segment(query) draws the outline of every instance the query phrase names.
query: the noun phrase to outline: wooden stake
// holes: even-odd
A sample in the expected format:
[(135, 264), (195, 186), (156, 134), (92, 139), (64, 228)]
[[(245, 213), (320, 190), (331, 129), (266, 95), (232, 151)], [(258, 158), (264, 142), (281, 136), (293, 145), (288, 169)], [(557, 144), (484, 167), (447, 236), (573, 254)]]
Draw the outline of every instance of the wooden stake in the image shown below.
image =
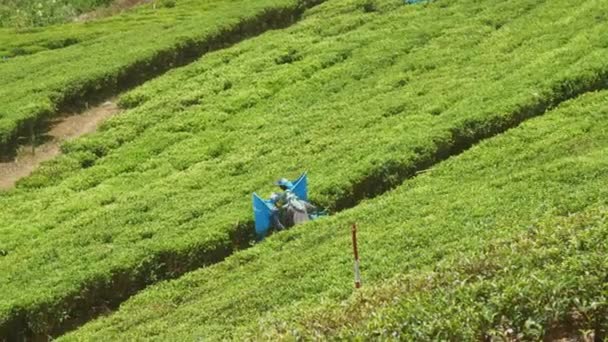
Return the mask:
[(36, 144), (35, 134), (34, 121), (32, 121), (30, 125), (30, 140), (32, 151), (32, 155), (35, 155), (35, 142)]
[(361, 286), (361, 279), (359, 263), (359, 259), (357, 243), (357, 238), (356, 231), (357, 233), (357, 228), (356, 224), (352, 224), (352, 240), (353, 244), (354, 262), (354, 272), (355, 284), (355, 288), (360, 288)]

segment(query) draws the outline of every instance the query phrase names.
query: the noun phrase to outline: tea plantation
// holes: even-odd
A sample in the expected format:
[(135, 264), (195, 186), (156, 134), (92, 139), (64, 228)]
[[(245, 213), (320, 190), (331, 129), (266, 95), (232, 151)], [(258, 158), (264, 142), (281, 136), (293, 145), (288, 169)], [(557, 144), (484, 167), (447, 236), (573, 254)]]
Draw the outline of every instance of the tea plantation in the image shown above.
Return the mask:
[(49, 25), (73, 20), (78, 15), (90, 11), (96, 8), (103, 7), (114, 1), (112, 0), (41, 0), (37, 1), (33, 0), (0, 0), (0, 27), (29, 28)]
[[(67, 24), (25, 33), (0, 32), (0, 39), (43, 48), (3, 52), (9, 58), (0, 64), (0, 139), (8, 154), (21, 133), (68, 108), (79, 107), (148, 81), (120, 96), (125, 111), (107, 121), (97, 133), (63, 144), (62, 154), (19, 182), (17, 188), (0, 194), (0, 294), (0, 341), (65, 335), (67, 340), (207, 339), (378, 338), (471, 340), (495, 337), (530, 339), (582, 336), (581, 330), (603, 337), (605, 329), (605, 264), (607, 139), (608, 33), (605, 1), (519, 0), (504, 2), (472, 0), (440, 0), (411, 6), (395, 0), (268, 0), (252, 2), (184, 0), (169, 8), (142, 7), (126, 14), (84, 24)], [(308, 170), (312, 200), (333, 214), (254, 244), (250, 195), (255, 191), (266, 196), (278, 176), (294, 177)], [(359, 223), (364, 288), (353, 292), (349, 224)], [(85, 324), (100, 314), (108, 316)]]
[(37, 29), (20, 32), (10, 29), (0, 30), (0, 77), (2, 81), (0, 111), (0, 154), (8, 154), (20, 135), (28, 133), (31, 128), (43, 125), (44, 120), (66, 111), (81, 107), (151, 78), (173, 67), (192, 61), (205, 52), (222, 47), (271, 28), (281, 27), (296, 20), (304, 8), (314, 5), (318, 0), (266, 0), (253, 2), (217, 0), (209, 1), (189, 0), (178, 6), (153, 8), (148, 6), (136, 11), (104, 20), (55, 26), (45, 30)]
[[(470, 340), (512, 337), (527, 340), (582, 337), (585, 330), (605, 334), (607, 326), (606, 277), (608, 218), (608, 91), (583, 96), (500, 136), (481, 143), (470, 150), (446, 161), (384, 195), (327, 219), (304, 225), (273, 236), (262, 244), (235, 254), (223, 262), (144, 291), (124, 304), (117, 313), (87, 325), (61, 340), (169, 339), (242, 340), (312, 339), (331, 336), (343, 339)], [(363, 292), (353, 291), (350, 225), (358, 223), (363, 279)]]

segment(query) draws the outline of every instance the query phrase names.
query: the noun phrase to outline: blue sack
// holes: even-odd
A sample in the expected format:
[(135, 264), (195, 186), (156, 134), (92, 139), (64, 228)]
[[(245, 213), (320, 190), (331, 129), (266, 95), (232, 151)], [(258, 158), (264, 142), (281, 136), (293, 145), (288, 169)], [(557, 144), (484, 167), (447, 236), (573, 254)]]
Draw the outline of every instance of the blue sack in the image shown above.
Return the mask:
[(271, 217), (273, 212), (272, 209), (274, 205), (269, 201), (263, 199), (255, 193), (253, 195), (253, 203), (254, 217), (255, 229), (258, 239), (263, 239), (266, 235), (271, 225)]
[(308, 201), (307, 188), (307, 175), (305, 171), (298, 179), (293, 182), (294, 185), (292, 190), (300, 200)]

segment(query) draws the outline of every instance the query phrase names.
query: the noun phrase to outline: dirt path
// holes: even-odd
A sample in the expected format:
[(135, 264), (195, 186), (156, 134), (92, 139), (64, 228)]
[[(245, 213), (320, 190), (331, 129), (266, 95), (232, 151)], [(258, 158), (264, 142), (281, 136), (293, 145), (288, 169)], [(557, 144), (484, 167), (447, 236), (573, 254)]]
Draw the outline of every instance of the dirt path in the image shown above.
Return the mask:
[(14, 187), (16, 182), (20, 179), (27, 176), (39, 166), (43, 162), (51, 159), (60, 154), (60, 147), (61, 143), (67, 140), (75, 138), (95, 131), (100, 124), (108, 118), (116, 114), (120, 111), (116, 104), (116, 99), (114, 98), (96, 107), (91, 108), (81, 114), (68, 116), (59, 117), (51, 122), (49, 131), (45, 133), (45, 142), (35, 147), (35, 154), (32, 154), (32, 145), (25, 145), (20, 147), (14, 160), (4, 162), (0, 160), (0, 188), (5, 190)]

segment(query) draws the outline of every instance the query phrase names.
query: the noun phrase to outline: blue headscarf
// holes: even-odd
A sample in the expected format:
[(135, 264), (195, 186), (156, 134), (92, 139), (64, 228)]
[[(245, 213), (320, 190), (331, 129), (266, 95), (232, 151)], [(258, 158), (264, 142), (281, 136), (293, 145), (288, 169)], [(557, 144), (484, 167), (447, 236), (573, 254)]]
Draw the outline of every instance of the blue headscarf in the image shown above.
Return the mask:
[(279, 186), (285, 187), (288, 190), (293, 190), (294, 186), (293, 183), (285, 178), (280, 178), (275, 184)]

